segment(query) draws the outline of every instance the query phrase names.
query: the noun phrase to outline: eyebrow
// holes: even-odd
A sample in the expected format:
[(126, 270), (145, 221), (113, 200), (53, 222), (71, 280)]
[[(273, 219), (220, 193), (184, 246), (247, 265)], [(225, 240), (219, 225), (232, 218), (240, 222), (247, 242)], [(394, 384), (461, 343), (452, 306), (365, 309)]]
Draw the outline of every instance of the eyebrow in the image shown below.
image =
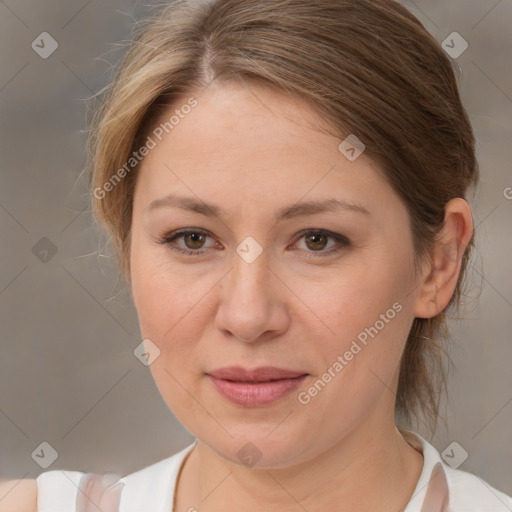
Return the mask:
[[(288, 206), (280, 208), (276, 213), (275, 220), (277, 222), (295, 217), (342, 210), (370, 215), (370, 212), (361, 204), (338, 199), (331, 198), (326, 200), (301, 202)], [(162, 208), (170, 208), (174, 207), (195, 212), (202, 215), (224, 219), (228, 216), (226, 211), (219, 206), (190, 197), (181, 196), (173, 194), (170, 194), (154, 200), (144, 209), (147, 211), (151, 211)]]

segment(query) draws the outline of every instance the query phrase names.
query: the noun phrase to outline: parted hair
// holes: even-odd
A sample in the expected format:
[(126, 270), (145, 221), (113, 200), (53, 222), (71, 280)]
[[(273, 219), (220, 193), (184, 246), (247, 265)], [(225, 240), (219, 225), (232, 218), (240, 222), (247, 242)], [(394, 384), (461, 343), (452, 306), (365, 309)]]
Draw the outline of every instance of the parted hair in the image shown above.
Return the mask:
[[(461, 101), (456, 68), (437, 41), (411, 12), (394, 0), (177, 0), (158, 7), (157, 12), (139, 23), (111, 83), (101, 93), (101, 105), (95, 111), (88, 144), (92, 209), (97, 220), (108, 236), (126, 282), (130, 282), (129, 254), (133, 198), (139, 164), (127, 168), (126, 163), (144, 142), (150, 130), (165, 109), (173, 106), (176, 98), (199, 91), (213, 82), (253, 83), (274, 88), (307, 102), (325, 119), (325, 127), (341, 139), (352, 133), (365, 143), (365, 155), (371, 158), (407, 207), (416, 264), (431, 259), (434, 240), (443, 225), (445, 204), (452, 198), (465, 197), (470, 187), (477, 184), (479, 172), (475, 154), (475, 139), (470, 121)], [(439, 413), (440, 396), (446, 385), (446, 342), (449, 338), (445, 315), (460, 307), (469, 256), (473, 246), (473, 238), (463, 254), (458, 284), (447, 308), (432, 319), (414, 318), (401, 362), (395, 410), (408, 420), (422, 416), (435, 426)]]

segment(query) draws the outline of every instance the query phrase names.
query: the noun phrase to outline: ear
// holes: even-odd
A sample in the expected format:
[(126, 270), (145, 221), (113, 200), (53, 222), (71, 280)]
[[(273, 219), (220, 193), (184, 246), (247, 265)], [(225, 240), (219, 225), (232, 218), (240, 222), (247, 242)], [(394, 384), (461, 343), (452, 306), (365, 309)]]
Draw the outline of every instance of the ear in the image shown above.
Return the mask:
[(436, 237), (431, 260), (425, 268), (415, 301), (414, 312), (415, 316), (421, 318), (432, 318), (444, 310), (447, 306), (455, 290), (460, 272), (463, 255), (473, 235), (473, 221), (469, 204), (463, 198), (455, 198), (446, 203), (443, 227)]

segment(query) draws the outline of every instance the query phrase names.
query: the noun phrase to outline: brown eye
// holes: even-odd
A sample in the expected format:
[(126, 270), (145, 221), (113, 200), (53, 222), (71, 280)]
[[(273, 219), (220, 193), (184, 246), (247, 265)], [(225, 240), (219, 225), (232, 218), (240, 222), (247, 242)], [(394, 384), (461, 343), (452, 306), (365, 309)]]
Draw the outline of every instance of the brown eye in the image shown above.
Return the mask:
[(305, 237), (307, 248), (314, 250), (320, 250), (324, 249), (327, 245), (329, 237), (323, 234), (319, 233), (313, 233)]
[(201, 230), (189, 229), (191, 230), (181, 230), (170, 233), (166, 236), (161, 238), (158, 243), (165, 245), (178, 252), (189, 255), (202, 255), (209, 247), (204, 247), (206, 239), (211, 237), (209, 233)]
[[(205, 246), (206, 238), (212, 238), (210, 233), (205, 231), (194, 229), (174, 231), (173, 232), (158, 240), (159, 244), (165, 245), (178, 252), (189, 255), (194, 255), (198, 256), (206, 253), (208, 248), (220, 248), (214, 244), (209, 247)], [(305, 248), (300, 249), (308, 255), (322, 256), (329, 256), (349, 246), (350, 242), (345, 236), (325, 231), (308, 230), (303, 232), (300, 241), (305, 240)], [(330, 246), (329, 242), (332, 242)]]
[(205, 236), (204, 234), (192, 232), (187, 234), (183, 235), (183, 239), (185, 244), (188, 249), (196, 250), (201, 249), (203, 244), (205, 240)]
[[(296, 243), (294, 248), (298, 248), (305, 253), (307, 257), (317, 257), (330, 256), (339, 251), (350, 246), (350, 242), (348, 238), (342, 235), (322, 230), (310, 230), (312, 229), (301, 232), (300, 240)], [(303, 248), (299, 246), (303, 244)]]

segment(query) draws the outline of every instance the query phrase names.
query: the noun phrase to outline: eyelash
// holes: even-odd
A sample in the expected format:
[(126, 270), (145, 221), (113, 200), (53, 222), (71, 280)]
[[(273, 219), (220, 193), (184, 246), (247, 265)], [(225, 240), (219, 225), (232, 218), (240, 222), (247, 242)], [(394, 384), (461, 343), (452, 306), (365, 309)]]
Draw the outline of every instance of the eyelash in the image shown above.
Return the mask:
[[(180, 248), (172, 245), (172, 242), (180, 238), (190, 234), (197, 234), (211, 237), (211, 234), (207, 231), (200, 229), (189, 229), (185, 230), (174, 231), (161, 238), (156, 242), (162, 245), (166, 245), (173, 250), (187, 255), (198, 256), (204, 254), (207, 250), (189, 250)], [(324, 257), (329, 256), (345, 247), (350, 246), (350, 241), (345, 236), (319, 229), (319, 230), (311, 229), (300, 232), (300, 237), (298, 240), (308, 235), (324, 235), (337, 241), (342, 246), (326, 251), (306, 251), (315, 255), (312, 257)]]

